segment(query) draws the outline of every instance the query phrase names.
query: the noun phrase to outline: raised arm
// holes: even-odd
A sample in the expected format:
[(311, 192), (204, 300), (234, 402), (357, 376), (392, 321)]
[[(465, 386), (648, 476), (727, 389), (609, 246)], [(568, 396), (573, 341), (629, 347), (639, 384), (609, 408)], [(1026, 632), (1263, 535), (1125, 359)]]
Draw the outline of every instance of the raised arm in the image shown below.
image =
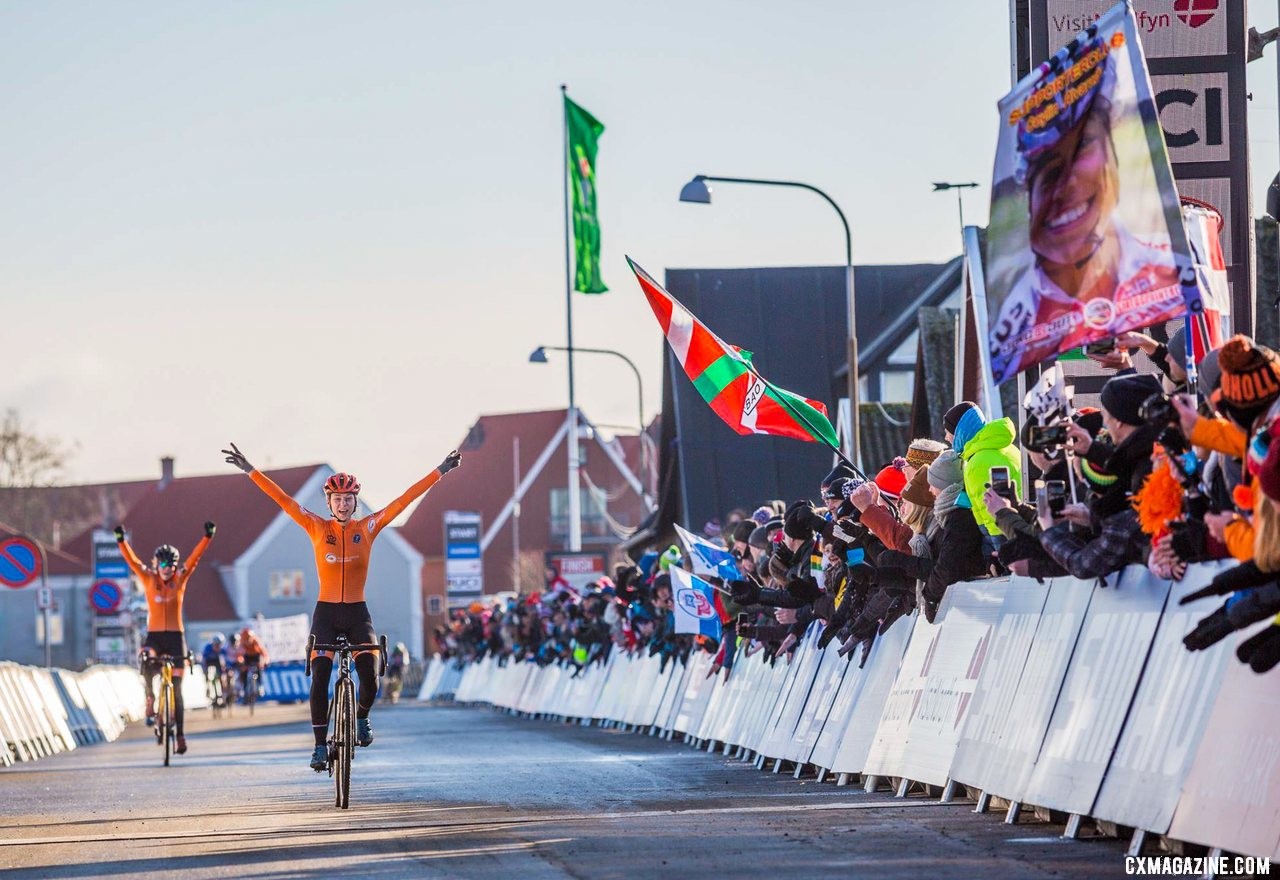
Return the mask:
[(127, 565), (135, 575), (141, 578), (147, 573), (145, 565), (131, 547), (126, 539), (123, 526), (117, 526), (114, 531), (114, 535)]
[(274, 501), (298, 524), (309, 531), (311, 516), (302, 506), (265, 475), (256, 469), (232, 442), (230, 448), (221, 451), (227, 456), (225, 460), (249, 475), (255, 484)]
[(374, 528), (370, 531), (375, 534), (401, 514), (412, 502), (423, 495), (447, 473), (461, 464), (461, 455), (454, 449), (438, 467), (408, 489), (399, 497), (373, 516), (372, 521)]
[(207, 521), (204, 525), (204, 536), (193, 549), (189, 555), (184, 567), (188, 573), (193, 572), (196, 568), (201, 558), (208, 547), (216, 531), (216, 527), (213, 522)]

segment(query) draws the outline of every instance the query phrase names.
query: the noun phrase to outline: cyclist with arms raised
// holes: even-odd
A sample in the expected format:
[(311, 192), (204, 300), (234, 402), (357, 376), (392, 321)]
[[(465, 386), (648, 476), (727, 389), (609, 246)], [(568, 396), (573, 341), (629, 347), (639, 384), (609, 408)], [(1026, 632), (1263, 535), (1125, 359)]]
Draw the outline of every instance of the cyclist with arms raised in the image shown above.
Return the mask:
[[(114, 533), (127, 565), (143, 587), (148, 605), (147, 636), (142, 647), (149, 650), (152, 658), (145, 663), (147, 724), (152, 724), (154, 717), (154, 686), (161, 669), (161, 663), (154, 658), (161, 654), (181, 659), (187, 652), (183, 620), (183, 603), (187, 584), (216, 531), (215, 523), (205, 522), (204, 536), (194, 548), (184, 565), (180, 565), (180, 553), (173, 545), (163, 544), (156, 549), (150, 565), (145, 565), (128, 543), (123, 526), (117, 526)], [(179, 660), (173, 667), (175, 706), (176, 753), (183, 754), (187, 751), (184, 729), (184, 702), (182, 692), (183, 663)]]
[[(324, 518), (304, 509), (266, 476), (255, 469), (233, 443), (225, 460), (241, 469), (305, 531), (312, 541), (320, 587), (310, 633), (321, 643), (332, 644), (340, 633), (354, 645), (375, 642), (375, 631), (365, 599), (364, 590), (372, 545), (379, 532), (462, 461), (456, 449), (434, 470), (382, 510), (363, 518), (355, 519), (360, 484), (351, 474), (339, 473), (329, 477), (324, 486), (330, 518)], [(309, 765), (319, 773), (327, 768), (328, 688), (334, 662), (329, 652), (318, 652), (312, 660), (313, 675), (310, 692), (311, 717), (316, 746)], [(354, 658), (359, 684), (357, 707), (357, 746), (370, 746), (373, 736), (368, 716), (377, 694), (376, 653), (360, 651)]]

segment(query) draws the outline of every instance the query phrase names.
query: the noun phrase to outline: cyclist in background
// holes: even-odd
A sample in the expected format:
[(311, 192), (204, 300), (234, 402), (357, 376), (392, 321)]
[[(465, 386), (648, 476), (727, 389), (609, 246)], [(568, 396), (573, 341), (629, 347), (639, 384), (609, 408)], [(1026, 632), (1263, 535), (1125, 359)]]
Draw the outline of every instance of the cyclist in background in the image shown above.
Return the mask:
[[(351, 474), (335, 473), (323, 485), (330, 518), (321, 517), (303, 508), (264, 474), (254, 468), (234, 444), (223, 450), (227, 461), (242, 470), (304, 530), (312, 541), (320, 587), (310, 633), (322, 644), (332, 644), (341, 633), (353, 644), (373, 643), (375, 631), (365, 599), (365, 586), (372, 545), (378, 534), (412, 503), (461, 462), (461, 456), (455, 449), (439, 466), (383, 509), (363, 518), (355, 519), (360, 484)], [(309, 763), (318, 773), (327, 770), (328, 690), (333, 664), (331, 652), (318, 652), (312, 659), (313, 672), (310, 693), (311, 720), (316, 744)], [(374, 739), (368, 716), (377, 694), (376, 652), (358, 652), (354, 658), (359, 684), (357, 707), (357, 746), (369, 746)]]
[[(127, 541), (124, 526), (117, 526), (114, 533), (127, 565), (143, 587), (148, 606), (147, 636), (142, 645), (152, 656), (145, 664), (147, 725), (154, 724), (154, 688), (161, 669), (158, 654), (182, 659), (187, 654), (182, 609), (186, 586), (216, 531), (214, 522), (205, 522), (204, 536), (192, 551), (185, 564), (180, 565), (180, 552), (168, 543), (156, 548), (150, 565), (144, 564)], [(187, 750), (184, 732), (184, 702), (182, 690), (184, 664), (180, 660), (174, 664), (176, 754), (184, 754)]]
[(250, 627), (245, 625), (239, 634), (238, 647), (240, 666), (239, 676), (241, 693), (247, 694), (250, 686), (248, 678), (250, 671), (256, 670), (258, 674), (256, 685), (256, 696), (261, 697), (263, 693), (261, 670), (269, 661), (267, 650), (257, 635)]
[[(225, 639), (222, 633), (215, 633), (202, 650), (201, 662), (205, 674), (207, 689), (211, 700), (216, 699), (216, 693), (213, 687), (213, 681), (222, 681), (223, 677), (229, 666), (231, 659), (225, 644)], [(226, 695), (223, 691), (220, 698), (226, 701)]]

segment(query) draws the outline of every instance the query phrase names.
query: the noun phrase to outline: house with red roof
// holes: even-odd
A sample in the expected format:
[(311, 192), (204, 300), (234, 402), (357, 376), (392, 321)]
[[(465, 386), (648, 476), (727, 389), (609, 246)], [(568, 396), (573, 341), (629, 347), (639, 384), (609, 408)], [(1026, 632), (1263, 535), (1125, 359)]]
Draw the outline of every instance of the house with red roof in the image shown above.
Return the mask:
[[(270, 619), (311, 612), (319, 592), (313, 552), (308, 536), (244, 475), (236, 472), (175, 478), (171, 459), (162, 463), (162, 476), (140, 491), (130, 482), (128, 509), (115, 509), (49, 554), (49, 579), (62, 614), (63, 645), (55, 647), (54, 663), (78, 669), (93, 653), (93, 619), (88, 596), (93, 580), (93, 531), (123, 524), (137, 553), (146, 560), (159, 544), (173, 543), (185, 557), (203, 535), (203, 522), (213, 520), (218, 532), (189, 582), (183, 607), (188, 643), (197, 652), (212, 633), (233, 631), (259, 615)], [(366, 598), (376, 625), (392, 644), (402, 640), (414, 656), (422, 656), (421, 555), (393, 527), (382, 531), (371, 560)], [(43, 648), (34, 643), (34, 596), (7, 590), (0, 597), (0, 659), (43, 664)], [(326, 512), (323, 483), (335, 471), (326, 464), (313, 464), (266, 471), (280, 487), (311, 511)], [(362, 498), (357, 516), (371, 512)], [(0, 519), (4, 511), (4, 498), (0, 496)]]
[[(440, 482), (420, 503), (400, 530), (402, 535), (424, 558), (421, 583), (428, 627), (438, 626), (447, 620), (447, 608), (470, 603), (473, 595), (449, 595), (445, 573), (445, 513), (451, 511), (479, 513), (484, 596), (504, 591), (531, 592), (545, 587), (546, 554), (567, 550), (569, 529), (567, 475), (568, 443), (567, 409), (483, 415), (473, 424), (459, 448), (465, 459), (457, 479)], [(653, 459), (651, 441), (634, 434), (608, 437), (579, 413), (580, 426), (582, 550), (603, 558), (603, 573), (610, 573), (618, 544), (638, 528), (650, 511), (654, 489), (649, 462)]]

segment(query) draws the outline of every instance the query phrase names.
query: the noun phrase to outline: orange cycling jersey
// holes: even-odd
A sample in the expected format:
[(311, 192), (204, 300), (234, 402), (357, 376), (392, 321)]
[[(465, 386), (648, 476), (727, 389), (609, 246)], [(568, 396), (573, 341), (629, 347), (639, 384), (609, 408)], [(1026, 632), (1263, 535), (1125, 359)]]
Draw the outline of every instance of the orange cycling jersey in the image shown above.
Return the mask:
[(242, 662), (249, 657), (257, 657), (259, 662), (263, 664), (268, 663), (268, 655), (265, 647), (255, 633), (242, 634), (240, 643), (238, 647), (238, 657)]
[(133, 573), (142, 584), (148, 605), (148, 632), (183, 632), (182, 607), (187, 583), (212, 539), (204, 537), (197, 545), (172, 578), (167, 582), (161, 578), (156, 570), (145, 565), (126, 541), (120, 543), (124, 559)]
[(373, 541), (383, 528), (403, 512), (409, 504), (429, 490), (442, 477), (438, 468), (430, 473), (382, 510), (362, 518), (351, 518), (345, 523), (319, 516), (305, 509), (259, 470), (249, 473), (252, 480), (307, 532), (312, 541), (319, 580), (319, 601), (333, 603), (357, 603), (365, 601), (365, 584)]

